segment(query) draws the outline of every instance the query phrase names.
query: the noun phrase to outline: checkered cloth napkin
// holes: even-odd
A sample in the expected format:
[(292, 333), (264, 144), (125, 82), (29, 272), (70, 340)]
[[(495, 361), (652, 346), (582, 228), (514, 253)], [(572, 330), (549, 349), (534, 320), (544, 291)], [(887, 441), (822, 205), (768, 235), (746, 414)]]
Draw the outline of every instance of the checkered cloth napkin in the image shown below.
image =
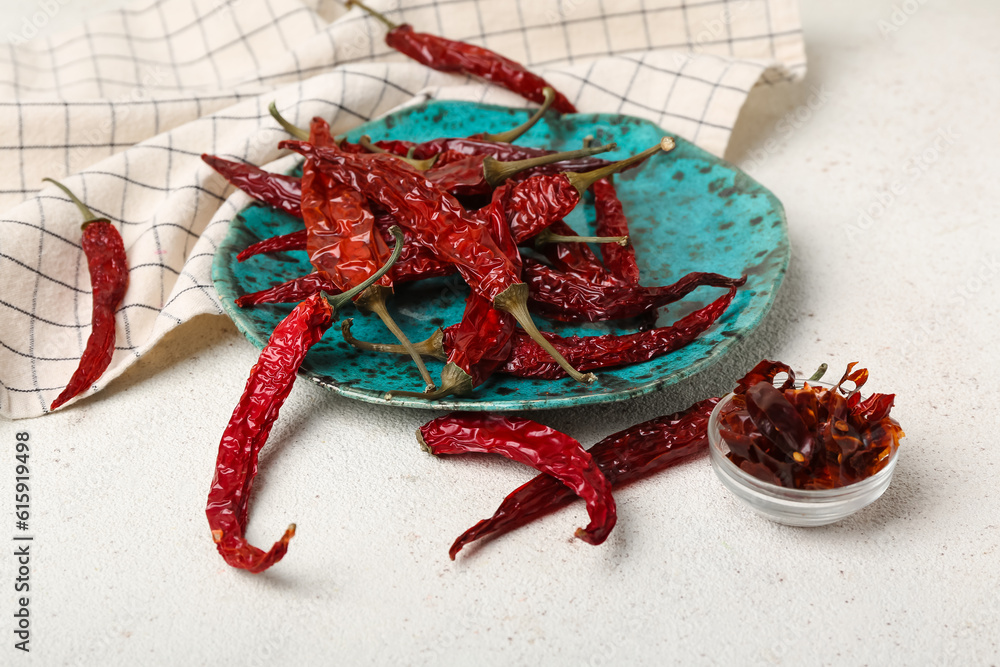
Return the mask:
[[(212, 257), (235, 213), (249, 201), (198, 159), (203, 151), (263, 165), (283, 157), (275, 144), (286, 136), (269, 117), (266, 106), (274, 99), (285, 117), (303, 127), (312, 116), (323, 116), (337, 134), (402, 105), (428, 98), (459, 99), (523, 107), (529, 104), (511, 93), (462, 76), (439, 73), (407, 60), (384, 45), (384, 27), (357, 9), (349, 11), (329, 0), (146, 0), (50, 38), (33, 38), (27, 26), (0, 55), (0, 338), (0, 414), (11, 419), (43, 415), (73, 373), (90, 333), (91, 295), (87, 265), (80, 246), (79, 214), (61, 192), (40, 182), (44, 176), (58, 178), (122, 232), (130, 268), (130, 284), (117, 316), (117, 348), (107, 373), (84, 396), (99, 390), (152, 347), (166, 332), (201, 313), (222, 313), (211, 279)], [(396, 22), (410, 22), (416, 29), (485, 46), (530, 66), (564, 93), (581, 111), (621, 113), (646, 118), (720, 155), (749, 90), (760, 82), (801, 79), (806, 67), (796, 0), (369, 0)]]

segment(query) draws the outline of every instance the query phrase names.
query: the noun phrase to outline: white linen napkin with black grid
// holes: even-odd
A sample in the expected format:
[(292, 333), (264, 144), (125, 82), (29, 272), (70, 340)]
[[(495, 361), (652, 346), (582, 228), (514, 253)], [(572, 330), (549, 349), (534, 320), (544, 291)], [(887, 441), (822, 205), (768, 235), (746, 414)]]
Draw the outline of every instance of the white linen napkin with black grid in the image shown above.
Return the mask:
[[(433, 72), (386, 47), (384, 26), (357, 9), (348, 11), (332, 0), (144, 0), (49, 38), (32, 38), (27, 29), (0, 52), (0, 400), (0, 415), (12, 419), (43, 415), (75, 370), (90, 332), (91, 298), (88, 268), (80, 246), (80, 215), (59, 190), (42, 186), (42, 177), (58, 178), (122, 232), (130, 269), (130, 285), (117, 315), (117, 348), (107, 372), (83, 397), (102, 389), (173, 328), (199, 314), (222, 312), (211, 279), (212, 256), (236, 211), (248, 202), (198, 158), (204, 152), (264, 165), (282, 157), (275, 144), (286, 136), (270, 118), (266, 106), (274, 99), (285, 116), (303, 127), (313, 115), (329, 119), (336, 134), (405, 104), (432, 97), (528, 107), (528, 102), (506, 91), (466, 77)], [(758, 83), (800, 79), (805, 73), (805, 54), (796, 0), (369, 0), (394, 21), (411, 23), (418, 30), (482, 45), (530, 66), (564, 93), (581, 111), (621, 113), (646, 118), (720, 156), (748, 92)]]

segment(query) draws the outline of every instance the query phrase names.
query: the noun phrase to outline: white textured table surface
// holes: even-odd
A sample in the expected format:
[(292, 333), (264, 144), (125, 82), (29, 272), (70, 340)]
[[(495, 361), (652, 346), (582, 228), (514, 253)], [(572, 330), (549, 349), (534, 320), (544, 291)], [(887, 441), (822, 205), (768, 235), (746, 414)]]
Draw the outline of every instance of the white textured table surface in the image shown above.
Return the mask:
[[(1000, 665), (1000, 514), (997, 392), (1000, 258), (1000, 144), (996, 118), (1000, 103), (1000, 7), (991, 0), (948, 2), (891, 1), (806, 2), (802, 5), (811, 71), (804, 85), (760, 91), (751, 97), (728, 155), (783, 199), (790, 223), (794, 257), (784, 286), (765, 325), (724, 362), (680, 388), (620, 405), (545, 413), (536, 416), (590, 444), (613, 431), (724, 391), (761, 357), (782, 359), (803, 370), (829, 361), (832, 374), (858, 359), (872, 370), (871, 389), (897, 392), (896, 415), (908, 433), (894, 483), (879, 503), (833, 527), (805, 530), (768, 524), (738, 504), (717, 482), (706, 457), (618, 492), (619, 524), (605, 546), (594, 548), (571, 537), (586, 518), (581, 503), (449, 562), (446, 549), (456, 534), (493, 511), (504, 495), (532, 475), (524, 468), (495, 459), (436, 461), (418, 449), (412, 432), (432, 414), (352, 402), (305, 382), (295, 388), (263, 454), (249, 530), (252, 542), (269, 545), (292, 520), (300, 527), (286, 558), (265, 576), (251, 576), (229, 569), (214, 551), (202, 512), (220, 437), (257, 353), (224, 318), (202, 318), (174, 333), (105, 392), (43, 419), (3, 424), (2, 515), (11, 518), (14, 432), (28, 431), (33, 444), (32, 653), (12, 649), (14, 558), (0, 556), (0, 664), (236, 664), (344, 664), (612, 664)], [(70, 24), (115, 0), (63, 6), (48, 27)], [(16, 1), (2, 33), (38, 3)]]

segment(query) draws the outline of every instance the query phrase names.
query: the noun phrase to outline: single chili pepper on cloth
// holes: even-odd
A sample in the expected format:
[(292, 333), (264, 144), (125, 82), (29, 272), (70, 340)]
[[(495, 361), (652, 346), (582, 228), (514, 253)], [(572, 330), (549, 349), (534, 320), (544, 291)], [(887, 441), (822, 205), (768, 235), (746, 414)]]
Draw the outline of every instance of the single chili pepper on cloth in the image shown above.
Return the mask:
[[(609, 334), (601, 336), (564, 338), (552, 333), (541, 332), (571, 364), (583, 370), (589, 370), (641, 363), (684, 347), (710, 328), (730, 305), (737, 288), (731, 287), (729, 292), (710, 304), (684, 317), (672, 325), (626, 335)], [(506, 375), (547, 379), (560, 379), (566, 375), (536, 343), (519, 330), (515, 330), (507, 357), (495, 370)], [(428, 339), (413, 344), (419, 353), (443, 360), (460, 344), (456, 337), (462, 332), (461, 325), (453, 325), (443, 329), (438, 329)], [(342, 334), (345, 341), (360, 350), (400, 354), (409, 354), (402, 346), (359, 341), (350, 333), (352, 321), (346, 318), (342, 323)]]
[(736, 279), (712, 273), (694, 272), (686, 275), (672, 285), (649, 287), (630, 285), (605, 285), (592, 283), (585, 276), (569, 271), (561, 271), (529, 259), (525, 259), (523, 275), (529, 286), (532, 310), (555, 321), (571, 322), (590, 321), (590, 322), (637, 317), (679, 300), (700, 286), (726, 287), (737, 287), (746, 283), (746, 276)]
[(402, 233), (397, 230), (395, 248), (387, 263), (366, 280), (347, 292), (328, 299), (322, 293), (313, 295), (298, 305), (275, 329), (252, 370), (243, 394), (224, 432), (220, 442), (214, 478), (208, 495), (206, 514), (218, 551), (229, 565), (255, 573), (261, 572), (280, 560), (287, 551), (288, 542), (295, 533), (295, 524), (290, 525), (280, 540), (267, 552), (250, 545), (245, 536), (248, 502), (258, 465), (258, 457), (283, 404), (290, 392), (298, 370), (310, 349), (336, 319), (339, 309), (351, 301), (356, 295), (381, 278), (398, 258), (403, 244)]
[(428, 422), (417, 430), (417, 439), (423, 449), (436, 456), (472, 453), (493, 453), (532, 467), (557, 479), (586, 503), (590, 522), (587, 528), (577, 528), (575, 536), (595, 546), (606, 540), (617, 520), (615, 503), (611, 493), (611, 486), (594, 461), (577, 440), (554, 429), (530, 420), (483, 413), (453, 413)]
[(571, 367), (539, 333), (527, 309), (527, 286), (520, 279), (520, 267), (516, 266), (513, 259), (502, 251), (486, 225), (468, 215), (456, 199), (430, 182), (420, 173), (407, 167), (391, 157), (381, 154), (349, 155), (330, 148), (313, 146), (302, 142), (285, 141), (279, 147), (288, 148), (321, 162), (324, 170), (337, 180), (352, 187), (378, 203), (396, 218), (399, 223), (413, 234), (414, 240), (435, 253), (438, 258), (453, 264), (470, 288), (492, 303), (493, 307), (510, 312), (532, 338), (545, 348), (574, 380), (590, 383), (596, 379), (592, 374), (582, 374)]
[[(614, 489), (636, 480), (644, 478), (705, 452), (708, 446), (707, 429), (708, 420), (719, 399), (709, 398), (695, 404), (683, 411), (647, 421), (606, 437), (588, 450), (594, 462)], [(452, 561), (465, 545), (489, 535), (497, 536), (527, 524), (566, 505), (576, 497), (573, 491), (554, 476), (542, 474), (523, 485), (506, 497), (491, 518), (481, 521), (458, 537), (448, 551)]]
[(50, 406), (49, 410), (54, 410), (92, 386), (103, 374), (111, 362), (115, 347), (115, 313), (127, 290), (129, 277), (126, 254), (120, 232), (105, 218), (99, 218), (64, 185), (52, 179), (44, 178), (64, 192), (77, 207), (83, 216), (81, 246), (87, 259), (92, 291), (92, 310), (91, 333), (77, 367), (66, 386)]
[[(551, 87), (545, 80), (529, 71), (522, 65), (485, 48), (425, 33), (415, 32), (409, 24), (398, 25), (388, 20), (385, 16), (356, 0), (348, 0), (344, 3), (349, 8), (356, 5), (385, 24), (389, 29), (385, 41), (390, 47), (427, 66), (438, 71), (468, 74), (482, 78), (516, 93), (529, 100), (538, 103), (544, 103), (544, 88)], [(556, 92), (552, 108), (561, 113), (575, 113), (576, 109), (563, 94)]]

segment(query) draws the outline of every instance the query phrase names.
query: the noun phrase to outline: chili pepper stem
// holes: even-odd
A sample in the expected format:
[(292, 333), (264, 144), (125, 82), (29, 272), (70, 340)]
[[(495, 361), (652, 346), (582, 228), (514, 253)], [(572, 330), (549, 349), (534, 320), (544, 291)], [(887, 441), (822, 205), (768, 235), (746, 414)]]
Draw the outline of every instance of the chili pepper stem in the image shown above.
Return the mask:
[(399, 341), (406, 354), (410, 356), (417, 367), (418, 371), (426, 386), (425, 391), (429, 392), (435, 390), (436, 386), (429, 373), (420, 354), (396, 322), (388, 311), (386, 304), (386, 292), (391, 293), (392, 289), (381, 285), (372, 285), (359, 295), (354, 304), (363, 310), (375, 313), (389, 330)]
[(563, 161), (586, 157), (605, 152), (616, 150), (617, 146), (614, 142), (603, 146), (591, 147), (570, 151), (549, 154), (523, 160), (503, 162), (497, 160), (491, 156), (487, 156), (483, 161), (483, 170), (484, 178), (491, 186), (496, 187), (509, 178), (519, 173), (535, 167)]
[(522, 124), (512, 129), (495, 134), (486, 134), (481, 138), (486, 141), (490, 141), (500, 143), (512, 143), (529, 131), (544, 115), (548, 110), (555, 99), (555, 90), (547, 85), (542, 91), (544, 100), (540, 108), (526, 121)]
[(385, 394), (385, 401), (397, 397), (410, 397), (435, 400), (454, 394), (463, 395), (471, 393), (473, 389), (472, 377), (455, 364), (450, 362), (444, 365), (441, 376), (441, 387), (433, 392), (423, 394), (409, 391), (390, 391)]
[(391, 21), (381, 13), (369, 7), (359, 0), (345, 0), (344, 5), (349, 9), (356, 6), (364, 10), (370, 15), (383, 23), (391, 30), (399, 27), (399, 25)]
[(410, 149), (407, 156), (400, 156), (385, 150), (373, 144), (369, 135), (362, 135), (359, 140), (359, 144), (368, 151), (372, 153), (390, 154), (402, 161), (408, 164), (419, 171), (425, 171), (431, 168), (437, 160), (438, 154), (424, 160), (412, 158), (409, 153), (416, 149)]
[(828, 366), (826, 363), (822, 363), (817, 369), (815, 373), (807, 380), (813, 382), (819, 381), (825, 374), (827, 372)]
[(636, 155), (589, 172), (577, 173), (564, 173), (566, 177), (577, 190), (581, 197), (587, 189), (597, 181), (618, 172), (642, 161), (660, 151), (671, 152), (676, 146), (676, 141), (671, 137), (663, 137), (658, 144)]
[(347, 291), (337, 295), (324, 294), (332, 309), (332, 315), (335, 320), (338, 315), (339, 309), (349, 303), (359, 294), (379, 280), (384, 274), (388, 272), (398, 259), (402, 252), (404, 241), (403, 231), (394, 224), (389, 230), (395, 239), (395, 243), (391, 255), (383, 266), (371, 276), (361, 283)]
[(85, 229), (91, 223), (97, 221), (106, 221), (106, 218), (95, 216), (88, 206), (78, 199), (74, 193), (61, 183), (51, 178), (46, 177), (41, 180), (47, 181), (55, 185), (64, 192), (77, 207), (84, 218), (81, 229)]
[(596, 376), (592, 373), (581, 373), (574, 368), (539, 331), (533, 321), (527, 307), (528, 287), (526, 283), (516, 283), (497, 295), (494, 299), (493, 304), (495, 308), (508, 312), (515, 318), (529, 336), (553, 358), (566, 373), (576, 381), (589, 384), (596, 380)]
[[(351, 329), (353, 322), (353, 318), (345, 318), (341, 324), (342, 336), (347, 343), (359, 350), (403, 355), (409, 353), (402, 345), (377, 343), (359, 340), (353, 336)], [(439, 327), (425, 340), (412, 344), (413, 349), (420, 355), (433, 357), (442, 361), (446, 361), (447, 355), (443, 348), (444, 333)]]
[(627, 246), (629, 242), (629, 236), (609, 236), (605, 237), (589, 236), (576, 236), (562, 235), (552, 232), (550, 228), (544, 228), (535, 238), (535, 245), (538, 246), (553, 243), (585, 243), (585, 242), (602, 244), (605, 243), (615, 243), (623, 247)]
[(310, 139), (309, 132), (294, 125), (284, 118), (277, 109), (276, 104), (273, 100), (268, 108), (270, 114), (279, 124), (284, 130), (293, 136), (303, 141), (307, 141)]

